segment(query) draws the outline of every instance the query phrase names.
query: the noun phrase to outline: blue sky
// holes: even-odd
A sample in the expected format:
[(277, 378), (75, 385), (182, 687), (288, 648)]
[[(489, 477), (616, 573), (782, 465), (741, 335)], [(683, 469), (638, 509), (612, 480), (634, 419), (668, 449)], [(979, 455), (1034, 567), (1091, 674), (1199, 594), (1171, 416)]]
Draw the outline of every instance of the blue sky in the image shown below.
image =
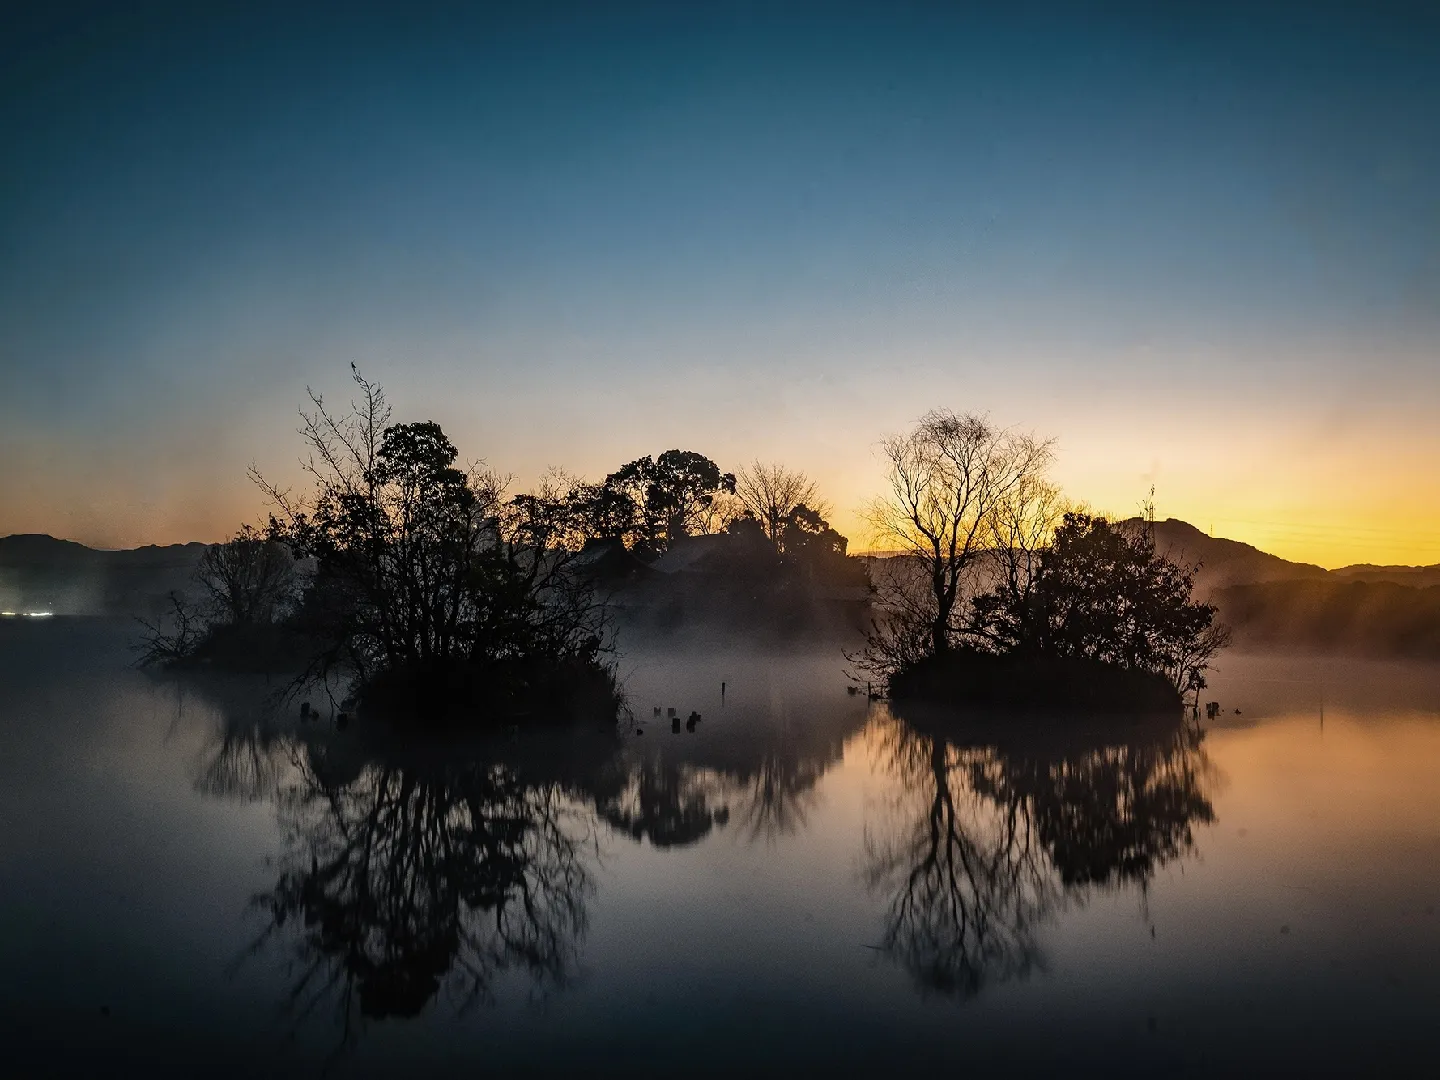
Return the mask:
[(0, 532), (38, 530), (111, 544), (217, 537), (260, 509), (245, 465), (286, 477), (298, 452), (293, 415), (307, 385), (343, 397), (351, 359), (387, 384), (401, 417), (440, 419), (465, 452), (528, 480), (552, 463), (595, 476), (634, 456), (683, 445), (732, 466), (753, 456), (784, 459), (817, 475), (852, 534), (855, 508), (879, 485), (874, 442), (933, 405), (980, 410), (1060, 439), (1059, 477), (1075, 497), (1128, 512), (1154, 481), (1160, 509), (1300, 558), (1440, 560), (1440, 444), (1431, 430), (1440, 395), (1440, 23), (1420, 7), (1106, 5), (975, 9), (943, 4), (671, 5), (376, 9), (329, 16), (252, 6), (38, 11), (0, 46), (0, 138), (0, 453)]

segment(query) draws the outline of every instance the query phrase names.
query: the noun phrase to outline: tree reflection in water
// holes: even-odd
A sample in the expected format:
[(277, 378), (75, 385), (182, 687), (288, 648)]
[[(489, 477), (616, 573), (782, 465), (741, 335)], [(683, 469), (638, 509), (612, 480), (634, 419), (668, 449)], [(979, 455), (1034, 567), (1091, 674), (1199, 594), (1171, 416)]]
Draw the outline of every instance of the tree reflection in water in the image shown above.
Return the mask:
[(1215, 820), (1205, 785), (1211, 771), (1200, 747), (1201, 733), (1193, 725), (1169, 724), (1159, 731), (1056, 742), (972, 742), (963, 724), (909, 722), (881, 710), (872, 729), (897, 793), (886, 825), (866, 831), (864, 873), (868, 887), (889, 899), (880, 949), (910, 972), (923, 992), (969, 997), (991, 982), (1025, 976), (1043, 962), (1035, 937), (1039, 926), (1068, 903), (1082, 902), (1091, 890), (1133, 884), (1144, 890), (1156, 870), (1193, 849), (1193, 825)]
[(729, 823), (734, 811), (747, 842), (770, 841), (803, 828), (816, 798), (816, 788), (828, 770), (842, 760), (845, 732), (807, 731), (804, 738), (780, 729), (755, 742), (697, 761), (660, 752), (645, 757), (633, 752), (610, 773), (610, 785), (595, 788), (596, 808), (605, 821), (638, 842), (647, 841), (657, 848), (682, 847), (696, 842)]
[(586, 900), (594, 889), (584, 852), (592, 839), (583, 815), (575, 814), (561, 782), (531, 782), (511, 766), (499, 761), (426, 769), (383, 763), (367, 763), (358, 776), (340, 785), (326, 784), (315, 767), (304, 771), (305, 783), (288, 797), (285, 811), (295, 847), (274, 890), (259, 901), (270, 913), (273, 931), (297, 925), (299, 973), (291, 997), (301, 1014), (340, 988), (347, 1010), (351, 997), (363, 1017), (414, 1016), (447, 984), (465, 1001), (486, 997), (497, 975), (518, 968), (542, 988), (563, 986), (571, 974), (586, 920)]
[(282, 945), (289, 955), (288, 1006), (295, 1023), (329, 1003), (348, 1042), (358, 1020), (415, 1016), (442, 993), (461, 1008), (491, 998), (500, 979), (513, 973), (540, 995), (568, 984), (575, 972), (594, 885), (592, 867), (597, 841), (592, 785), (607, 774), (618, 745), (614, 736), (567, 732), (540, 739), (415, 747), (353, 729), (341, 735), (322, 725), (285, 724), (254, 708), (226, 711), (198, 774), (197, 785), (209, 794), (274, 800), (285, 840), (277, 883), (254, 902), (267, 924), (247, 956)]
[(809, 755), (797, 751), (788, 740), (767, 748), (754, 770), (736, 777), (740, 790), (744, 826), (750, 841), (762, 839), (772, 841), (780, 836), (794, 833), (803, 828), (816, 801), (816, 790), (820, 780), (832, 765), (839, 762), (843, 755), (843, 745), (836, 744), (823, 754)]
[(728, 820), (728, 806), (712, 806), (719, 794), (712, 776), (679, 763), (656, 760), (640, 760), (628, 769), (619, 765), (608, 771), (594, 791), (595, 807), (606, 822), (638, 843), (647, 839), (656, 848), (682, 847), (696, 843)]
[(254, 901), (267, 925), (246, 955), (279, 953), (287, 959), (289, 1016), (295, 1022), (332, 1006), (346, 1043), (365, 1020), (414, 1016), (439, 999), (461, 1008), (501, 996), (502, 987), (541, 996), (566, 986), (575, 977), (595, 888), (594, 870), (604, 836), (617, 835), (664, 850), (698, 843), (729, 823), (733, 807), (752, 841), (801, 826), (818, 781), (841, 756), (845, 738), (863, 723), (863, 710), (837, 723), (746, 728), (742, 737), (663, 743), (574, 730), (427, 747), (386, 736), (355, 722), (344, 732), (263, 706), (255, 696), (211, 686), (206, 692), (221, 718), (197, 772), (197, 788), (212, 796), (272, 800), (285, 838), (276, 885)]
[[(842, 755), (845, 738), (861, 721), (768, 730), (758, 726), (725, 741), (659, 743), (575, 731), (422, 750), (360, 729), (288, 722), (229, 701), (196, 783), (206, 793), (274, 801), (286, 839), (277, 883), (255, 902), (268, 925), (252, 951), (283, 948), (290, 959), (289, 999), (296, 1020), (331, 1002), (348, 1037), (357, 1020), (416, 1015), (439, 997), (463, 1006), (495, 997), (507, 975), (540, 996), (569, 984), (578, 968), (601, 839), (609, 832), (664, 850), (697, 844), (736, 817), (747, 840), (769, 839), (802, 826), (821, 777)], [(991, 982), (1022, 977), (1042, 963), (1036, 935), (1046, 920), (1097, 891), (1135, 884), (1143, 891), (1159, 868), (1192, 850), (1194, 825), (1213, 821), (1199, 731), (1183, 726), (1052, 742), (986, 737), (956, 724), (893, 716), (882, 707), (870, 717), (870, 740), (891, 779), (892, 802), (865, 831), (864, 878), (887, 902), (880, 948), (910, 972), (923, 992), (970, 997)]]

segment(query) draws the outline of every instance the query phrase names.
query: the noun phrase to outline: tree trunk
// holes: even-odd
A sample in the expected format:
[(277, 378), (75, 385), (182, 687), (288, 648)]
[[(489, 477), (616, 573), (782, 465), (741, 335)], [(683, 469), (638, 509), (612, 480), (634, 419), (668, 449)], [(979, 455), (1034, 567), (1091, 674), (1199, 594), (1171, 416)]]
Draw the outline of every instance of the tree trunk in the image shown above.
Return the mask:
[(945, 597), (937, 597), (937, 616), (933, 622), (931, 628), (933, 652), (938, 655), (948, 652), (950, 648), (949, 633), (949, 620), (951, 611), (953, 607), (953, 601), (947, 603)]

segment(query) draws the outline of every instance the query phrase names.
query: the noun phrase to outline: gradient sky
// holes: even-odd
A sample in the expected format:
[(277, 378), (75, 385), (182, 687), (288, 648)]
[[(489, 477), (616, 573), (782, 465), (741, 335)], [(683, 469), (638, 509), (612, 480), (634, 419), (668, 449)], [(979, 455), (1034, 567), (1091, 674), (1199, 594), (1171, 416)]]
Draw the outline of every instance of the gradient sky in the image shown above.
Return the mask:
[(795, 5), (678, 3), (297, 13), (293, 7), (39, 5), (0, 31), (0, 533), (40, 530), (103, 546), (218, 538), (263, 509), (245, 466), (284, 480), (296, 474), (295, 410), (308, 386), (343, 400), (352, 359), (389, 389), (399, 419), (438, 419), (463, 451), (527, 482), (552, 464), (596, 478), (630, 458), (676, 446), (705, 452), (729, 469), (757, 455), (808, 470), (836, 506), (836, 525), (866, 546), (855, 512), (882, 483), (876, 441), (935, 405), (975, 411), (1058, 438), (1057, 477), (1073, 497), (1128, 514), (1154, 483), (1159, 513), (1319, 564), (1440, 561), (1440, 23), (1426, 8), (1348, 4), (1027, 6), (1001, 16), (953, 4)]

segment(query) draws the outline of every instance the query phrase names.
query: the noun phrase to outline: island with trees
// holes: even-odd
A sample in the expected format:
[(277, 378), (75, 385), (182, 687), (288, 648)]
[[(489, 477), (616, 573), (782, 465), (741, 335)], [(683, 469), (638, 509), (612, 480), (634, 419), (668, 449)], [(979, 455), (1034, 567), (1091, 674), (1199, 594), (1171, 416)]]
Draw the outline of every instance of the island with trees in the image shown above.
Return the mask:
[(158, 666), (292, 671), (296, 686), (342, 682), (357, 704), (424, 727), (488, 727), (595, 717), (613, 723), (624, 708), (615, 668), (617, 627), (625, 623), (635, 636), (700, 623), (728, 632), (802, 634), (839, 623), (858, 628), (869, 605), (868, 571), (824, 517), (827, 508), (804, 474), (758, 462), (727, 474), (703, 454), (674, 449), (628, 462), (596, 484), (555, 471), (526, 493), (510, 493), (505, 477), (480, 465), (461, 466), (458, 450), (436, 422), (394, 423), (383, 389), (352, 369), (356, 395), (346, 410), (333, 409), (315, 392), (301, 413), (309, 491), (286, 490), (253, 473), (272, 507), (268, 520), (206, 550), (199, 562), (194, 589), (171, 593), (166, 617), (146, 620), (141, 660)]
[(890, 490), (869, 507), (875, 533), (898, 551), (875, 572), (878, 607), (863, 648), (852, 657), (858, 668), (882, 684), (890, 697), (955, 705), (1057, 707), (1099, 710), (1169, 710), (1205, 686), (1204, 671), (1228, 639), (1212, 605), (1192, 599), (1194, 568), (1177, 564), (1157, 551), (1149, 515), (1132, 527), (1066, 505), (1059, 491), (1047, 478), (1053, 446), (1030, 435), (997, 428), (984, 417), (934, 410), (907, 433), (884, 442)]

